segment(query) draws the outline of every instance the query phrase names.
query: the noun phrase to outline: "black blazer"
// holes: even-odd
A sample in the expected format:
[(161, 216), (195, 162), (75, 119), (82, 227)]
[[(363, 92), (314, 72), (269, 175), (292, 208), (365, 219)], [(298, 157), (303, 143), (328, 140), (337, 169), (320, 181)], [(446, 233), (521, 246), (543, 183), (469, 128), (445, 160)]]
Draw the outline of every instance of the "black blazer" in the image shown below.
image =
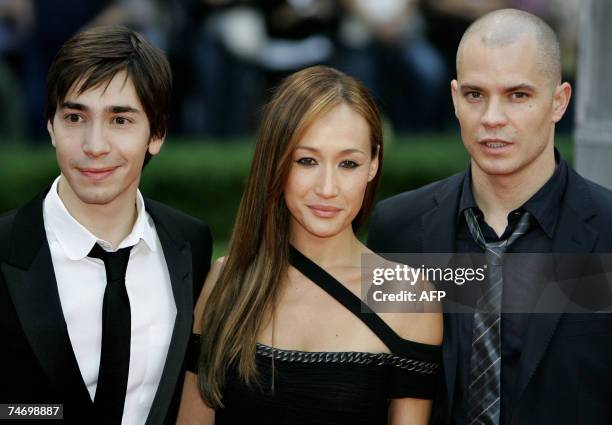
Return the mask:
[[(43, 203), (45, 192), (26, 205), (0, 217), (0, 335), (3, 341), (0, 351), (0, 403), (64, 403), (64, 424), (96, 424), (93, 414), (93, 404), (80, 373), (70, 341), (63, 315), (43, 221)], [(145, 200), (145, 208), (154, 221), (168, 267), (177, 314), (164, 369), (146, 424), (150, 425), (175, 424), (184, 376), (184, 359), (192, 327), (194, 304), (210, 267), (212, 240), (208, 227), (200, 221), (154, 201)]]
[[(514, 404), (510, 406), (509, 423), (519, 425), (539, 425), (612, 424), (612, 314), (583, 314), (551, 313), (547, 314), (531, 314), (528, 319), (515, 389)], [(379, 202), (372, 216), (369, 229), (368, 245), (373, 251), (381, 253), (449, 253), (455, 251), (456, 219), (462, 186), (466, 171), (448, 178)], [(569, 169), (567, 185), (554, 235), (552, 253), (567, 253), (612, 252), (612, 192), (579, 176), (575, 171)], [(449, 423), (456, 382), (458, 353), (458, 323), (464, 315), (444, 314), (443, 366), (444, 374), (432, 413), (432, 424)], [(558, 274), (571, 273), (567, 265), (560, 264)], [(565, 305), (560, 303), (557, 311), (564, 311)]]

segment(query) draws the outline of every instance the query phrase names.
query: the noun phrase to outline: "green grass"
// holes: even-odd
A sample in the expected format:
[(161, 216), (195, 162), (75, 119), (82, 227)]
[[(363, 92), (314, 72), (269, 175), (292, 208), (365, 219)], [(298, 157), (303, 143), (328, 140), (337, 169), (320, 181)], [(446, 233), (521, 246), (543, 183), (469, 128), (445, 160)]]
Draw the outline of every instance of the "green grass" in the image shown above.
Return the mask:
[[(144, 195), (158, 200), (202, 219), (210, 225), (215, 241), (214, 258), (221, 256), (225, 252), (230, 232), (250, 166), (253, 144), (251, 139), (224, 143), (208, 141), (170, 139), (165, 145), (160, 155), (152, 160), (143, 173), (141, 188)], [(432, 134), (399, 139), (388, 136), (385, 140), (383, 172), (378, 197), (380, 199), (415, 188), (445, 177), (464, 169), (468, 163), (468, 157), (458, 134)], [(53, 149), (50, 144), (36, 147), (21, 144), (17, 145), (4, 145), (0, 150), (0, 213), (16, 207), (26, 202), (51, 183), (52, 179), (59, 173)], [(571, 137), (558, 137), (557, 146), (568, 161), (572, 163), (573, 144)]]

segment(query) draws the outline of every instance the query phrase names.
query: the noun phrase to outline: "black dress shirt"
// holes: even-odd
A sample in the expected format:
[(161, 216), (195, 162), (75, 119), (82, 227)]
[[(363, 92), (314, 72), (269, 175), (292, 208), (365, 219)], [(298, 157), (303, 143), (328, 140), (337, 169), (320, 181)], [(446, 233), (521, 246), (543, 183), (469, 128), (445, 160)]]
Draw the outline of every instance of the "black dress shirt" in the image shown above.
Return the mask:
[[(482, 211), (477, 206), (472, 189), (471, 169), (467, 172), (464, 181), (457, 214), (457, 231), (455, 241), (455, 248), (457, 253), (480, 253), (484, 250), (473, 240), (464, 217), (464, 210), (470, 208), (474, 210), (484, 237), (487, 242), (498, 241), (509, 237), (524, 211), (528, 211), (531, 215), (530, 229), (509, 247), (507, 253), (547, 253), (551, 251), (553, 237), (567, 183), (567, 164), (560, 160), (559, 152), (555, 150), (556, 169), (550, 179), (526, 202), (519, 208), (509, 213), (507, 226), (500, 238), (485, 221)], [(508, 412), (515, 400), (512, 400), (522, 348), (522, 342), (528, 318), (527, 314), (511, 313), (503, 313), (501, 325), (502, 350), (501, 391), (501, 424), (509, 423)], [(467, 425), (467, 406), (470, 364), (471, 338), (473, 315), (463, 314), (460, 322), (459, 353), (455, 400), (453, 404), (452, 419), (453, 423), (459, 425)], [(502, 312), (515, 311), (528, 311), (537, 299), (539, 286), (528, 280), (507, 279), (505, 274), (513, 269), (504, 263), (504, 283), (502, 303)]]

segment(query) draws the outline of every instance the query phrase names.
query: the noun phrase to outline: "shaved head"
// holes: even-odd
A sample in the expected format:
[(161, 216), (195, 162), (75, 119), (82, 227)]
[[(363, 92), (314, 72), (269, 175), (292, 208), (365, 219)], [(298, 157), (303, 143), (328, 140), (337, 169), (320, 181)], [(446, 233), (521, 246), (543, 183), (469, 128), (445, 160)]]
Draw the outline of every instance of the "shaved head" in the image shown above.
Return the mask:
[(457, 77), (460, 73), (464, 50), (482, 47), (492, 48), (506, 46), (530, 38), (536, 42), (537, 50), (537, 65), (554, 86), (561, 82), (561, 59), (559, 42), (557, 36), (550, 26), (540, 18), (530, 13), (514, 9), (502, 9), (486, 14), (471, 24), (464, 34), (459, 44), (456, 59), (456, 65)]

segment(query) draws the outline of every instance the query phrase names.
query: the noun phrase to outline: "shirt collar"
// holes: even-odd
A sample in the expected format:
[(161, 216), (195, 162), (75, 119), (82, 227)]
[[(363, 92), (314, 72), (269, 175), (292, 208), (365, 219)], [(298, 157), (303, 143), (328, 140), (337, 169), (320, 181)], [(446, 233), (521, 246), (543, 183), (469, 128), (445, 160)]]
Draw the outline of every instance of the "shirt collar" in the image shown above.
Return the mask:
[(546, 234), (552, 239), (555, 227), (559, 214), (562, 200), (567, 182), (567, 163), (561, 158), (557, 149), (555, 149), (555, 157), (556, 167), (554, 173), (549, 179), (522, 207), (531, 214), (537, 221)]
[[(57, 240), (68, 257), (72, 260), (81, 260), (89, 254), (95, 243), (99, 243), (106, 251), (113, 251), (112, 245), (108, 242), (98, 238), (89, 231), (70, 214), (58, 194), (58, 185), (61, 175), (56, 178), (45, 198), (43, 210), (45, 227)], [(137, 245), (142, 239), (151, 251), (156, 251), (154, 226), (152, 220), (146, 212), (142, 195), (137, 190), (136, 202), (137, 218), (130, 234), (118, 245), (117, 249)]]
[(137, 190), (136, 197), (137, 218), (131, 232), (119, 245), (117, 249), (136, 245), (142, 239), (151, 251), (156, 251), (156, 237), (155, 230), (152, 218), (146, 213), (144, 200), (139, 190)]
[(461, 195), (459, 201), (459, 207), (457, 211), (457, 224), (464, 216), (464, 211), (467, 209), (478, 209), (478, 207), (473, 194), (472, 187), (471, 169), (471, 165), (469, 165), (466, 172), (463, 180), (463, 184), (461, 190)]
[[(554, 153), (556, 165), (554, 173), (544, 185), (528, 200), (519, 208), (527, 211), (533, 216), (547, 236), (552, 238), (560, 209), (559, 207), (564, 194), (567, 181), (567, 164), (561, 157), (559, 152), (556, 148)], [(474, 208), (480, 211), (474, 197), (472, 189), (471, 164), (467, 170), (463, 183), (457, 216), (457, 224), (463, 218), (463, 214), (466, 209)]]

